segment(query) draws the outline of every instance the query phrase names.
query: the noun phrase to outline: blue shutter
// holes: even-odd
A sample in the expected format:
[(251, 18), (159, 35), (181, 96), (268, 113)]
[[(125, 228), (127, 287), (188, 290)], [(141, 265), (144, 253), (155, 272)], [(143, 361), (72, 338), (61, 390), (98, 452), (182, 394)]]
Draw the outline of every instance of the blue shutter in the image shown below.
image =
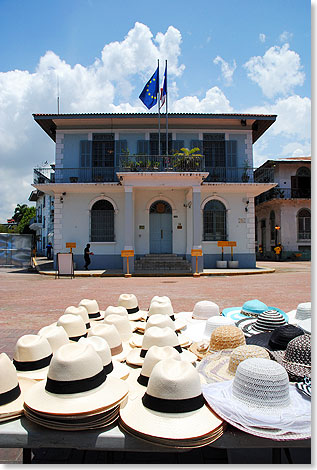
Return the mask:
[(149, 141), (147, 140), (138, 140), (137, 143), (137, 154), (149, 155)]
[(80, 164), (79, 166), (83, 168), (87, 168), (91, 167), (91, 156), (92, 142), (87, 140), (83, 141), (80, 141)]
[(184, 140), (173, 140), (172, 143), (172, 154), (173, 154), (180, 151), (180, 149), (184, 147)]
[(237, 164), (237, 141), (226, 141), (226, 165), (227, 167), (236, 168)]

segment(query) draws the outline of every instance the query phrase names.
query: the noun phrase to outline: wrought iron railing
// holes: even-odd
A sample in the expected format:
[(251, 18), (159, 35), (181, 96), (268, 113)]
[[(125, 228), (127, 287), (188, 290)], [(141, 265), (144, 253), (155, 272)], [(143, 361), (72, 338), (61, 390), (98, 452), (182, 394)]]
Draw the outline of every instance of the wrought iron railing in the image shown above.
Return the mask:
[(165, 156), (145, 155), (137, 155), (135, 156), (121, 156), (119, 160), (119, 171), (140, 171), (144, 172), (151, 171), (167, 171), (188, 172), (186, 171), (194, 172), (205, 171), (205, 160), (203, 156), (187, 155), (182, 156), (170, 155)]
[(255, 205), (274, 199), (299, 199), (297, 198), (310, 199), (311, 197), (311, 188), (303, 188), (299, 189), (289, 188), (285, 188), (275, 187), (263, 193), (255, 198)]

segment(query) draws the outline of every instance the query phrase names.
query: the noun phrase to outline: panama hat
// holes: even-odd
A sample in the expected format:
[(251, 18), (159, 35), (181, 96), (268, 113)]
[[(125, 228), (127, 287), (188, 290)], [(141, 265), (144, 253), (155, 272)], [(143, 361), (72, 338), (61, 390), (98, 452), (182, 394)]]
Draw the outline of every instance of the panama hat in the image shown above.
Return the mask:
[(274, 351), (269, 354), (285, 368), (291, 381), (297, 381), (301, 380), (305, 377), (311, 377), (311, 335), (305, 334), (296, 337), (288, 343), (285, 351)]
[(279, 327), (287, 324), (285, 319), (282, 314), (274, 310), (268, 310), (258, 315), (257, 319), (253, 318), (246, 318), (238, 321), (236, 324), (237, 327), (241, 328), (245, 336), (249, 336), (260, 333), (264, 332), (271, 331)]
[(21, 336), (16, 343), (13, 358), (13, 363), (17, 371), (17, 376), (37, 380), (42, 380), (46, 378), (49, 364), (52, 358), (52, 349), (47, 339), (42, 336), (29, 334)]
[(80, 315), (64, 314), (57, 321), (56, 325), (64, 328), (68, 336), (70, 341), (74, 341), (74, 342), (78, 341), (82, 337), (87, 337), (87, 331), (86, 326), (84, 321)]
[(127, 317), (119, 315), (113, 314), (106, 316), (102, 323), (105, 324), (114, 325), (117, 329), (121, 338), (121, 340), (125, 342), (130, 340), (129, 339), (131, 338), (132, 334), (132, 328), (131, 323)]
[(162, 301), (157, 301), (155, 300), (151, 302), (151, 303), (146, 320), (147, 321), (153, 315), (159, 314), (164, 315), (168, 315), (175, 323), (175, 329), (178, 330), (184, 329), (187, 323), (184, 319), (179, 318), (175, 318), (174, 311), (171, 302), (166, 300)]
[(244, 335), (241, 329), (235, 326), (231, 325), (218, 326), (220, 327), (215, 328), (210, 337), (210, 342), (198, 342), (191, 345), (189, 349), (200, 359), (209, 354), (213, 351), (219, 351), (227, 349), (231, 350), (235, 348), (246, 344)]
[(113, 324), (100, 323), (92, 326), (88, 334), (90, 336), (100, 336), (106, 340), (110, 348), (112, 357), (116, 360), (120, 362), (124, 361), (131, 349), (127, 342), (123, 342), (117, 329)]
[(284, 351), (291, 340), (300, 335), (304, 335), (304, 331), (300, 328), (294, 325), (287, 324), (277, 328), (270, 332), (266, 332), (254, 335), (246, 338), (246, 343), (263, 347), (271, 351)]
[(129, 364), (138, 366), (142, 366), (146, 355), (151, 346), (155, 345), (158, 346), (172, 346), (180, 353), (181, 359), (187, 361), (191, 362), (195, 362), (196, 356), (192, 353), (188, 351), (182, 349), (179, 343), (178, 337), (173, 329), (168, 327), (161, 328), (154, 326), (145, 331), (143, 338), (142, 344), (141, 348), (135, 348), (131, 350), (127, 356), (126, 361)]
[(212, 353), (206, 356), (201, 362), (198, 367), (197, 371), (206, 378), (206, 383), (211, 383), (233, 379), (240, 362), (252, 357), (258, 357), (270, 359), (269, 353), (263, 347), (248, 345), (242, 345), (232, 350), (224, 350)]
[(25, 396), (25, 403), (28, 408), (46, 414), (61, 415), (91, 413), (100, 410), (110, 409), (121, 403), (127, 395), (128, 387), (125, 381), (106, 375), (104, 371), (101, 359), (91, 344), (77, 342), (62, 346), (56, 351), (49, 368), (47, 380), (37, 383)]
[(105, 315), (105, 312), (100, 310), (98, 303), (95, 299), (91, 300), (92, 299), (83, 299), (79, 302), (78, 307), (83, 306), (86, 308), (90, 320), (98, 321), (103, 319)]
[(112, 357), (110, 348), (107, 342), (104, 338), (97, 336), (88, 336), (90, 337), (80, 339), (79, 342), (83, 343), (91, 344), (100, 357), (102, 361), (105, 373), (114, 377), (125, 380), (129, 375), (130, 370), (128, 366), (117, 361), (112, 361)]
[(82, 305), (78, 307), (72, 306), (70, 306), (65, 309), (64, 314), (68, 314), (79, 315), (83, 320), (86, 326), (86, 330), (90, 328), (90, 321), (87, 309)]
[(311, 432), (311, 406), (296, 391), (295, 387), (290, 384), (285, 370), (279, 363), (263, 358), (249, 358), (239, 364), (233, 380), (203, 385), (202, 389), (204, 397), (215, 412), (229, 423), (238, 428), (248, 433), (277, 440), (308, 438)]
[(252, 299), (254, 300), (249, 300), (244, 303), (242, 307), (236, 307), (226, 308), (221, 311), (223, 316), (232, 318), (236, 322), (247, 317), (257, 318), (259, 314), (263, 313), (265, 311), (269, 310), (273, 310), (277, 311), (283, 315), (286, 321), (288, 321), (288, 315), (280, 309), (276, 307), (267, 306), (266, 304), (256, 299)]
[(39, 336), (41, 336), (45, 337), (48, 341), (51, 347), (53, 354), (61, 345), (69, 343), (69, 338), (65, 330), (62, 326), (58, 326), (55, 324), (47, 326), (46, 326), (40, 329), (38, 333)]
[(24, 393), (37, 382), (34, 380), (22, 378), (23, 377), (18, 378), (16, 369), (5, 352), (0, 354), (0, 355), (0, 420), (1, 422), (8, 419), (19, 416), (23, 414)]
[(161, 296), (155, 295), (151, 300), (150, 304), (155, 301), (156, 302), (164, 302), (162, 303), (169, 302), (171, 305), (172, 303), (169, 297), (167, 296)]
[(293, 310), (287, 313), (287, 314), (289, 318), (289, 323), (292, 324), (298, 324), (299, 321), (302, 321), (311, 318), (311, 302), (306, 302), (302, 303), (299, 303), (296, 310)]
[(124, 316), (128, 317), (128, 313), (125, 307), (121, 306), (108, 306), (105, 311), (105, 318), (109, 315), (113, 314), (118, 315)]
[(119, 295), (118, 302), (118, 306), (122, 306), (126, 309), (128, 313), (129, 319), (134, 321), (136, 320), (145, 319), (147, 315), (147, 311), (141, 310), (139, 309), (137, 297), (133, 294), (124, 294), (126, 293)]
[(185, 329), (184, 332), (189, 339), (195, 342), (206, 341), (206, 342), (210, 340), (210, 337), (215, 328), (219, 326), (230, 325), (235, 325), (235, 322), (230, 318), (225, 317), (221, 316), (212, 316), (206, 320), (201, 320), (203, 321), (195, 320), (189, 320)]
[(201, 391), (201, 385), (198, 372), (190, 363), (170, 358), (159, 361), (153, 368), (145, 394), (133, 400), (129, 400), (123, 404), (120, 410), (120, 419), (124, 426), (133, 431), (155, 438), (167, 439), (171, 442), (178, 440), (184, 441), (206, 437), (222, 425), (222, 421), (206, 406)]

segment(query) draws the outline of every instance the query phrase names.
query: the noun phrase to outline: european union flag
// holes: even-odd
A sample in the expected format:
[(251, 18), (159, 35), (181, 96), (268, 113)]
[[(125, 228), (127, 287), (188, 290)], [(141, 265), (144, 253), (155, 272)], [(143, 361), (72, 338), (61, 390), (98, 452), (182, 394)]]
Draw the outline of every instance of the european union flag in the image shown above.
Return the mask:
[(143, 90), (139, 96), (140, 99), (148, 109), (150, 109), (155, 105), (157, 104), (157, 97), (159, 90), (159, 68), (158, 66), (156, 70), (150, 79), (145, 86)]

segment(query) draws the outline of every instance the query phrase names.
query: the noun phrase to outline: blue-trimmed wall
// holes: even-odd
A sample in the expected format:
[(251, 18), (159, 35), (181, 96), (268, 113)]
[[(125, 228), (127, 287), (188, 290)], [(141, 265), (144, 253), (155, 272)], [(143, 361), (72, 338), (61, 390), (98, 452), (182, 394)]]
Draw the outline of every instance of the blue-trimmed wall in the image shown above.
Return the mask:
[[(239, 261), (239, 268), (249, 268), (253, 269), (256, 268), (256, 257), (255, 253), (242, 253), (238, 254), (234, 254), (233, 260)], [(217, 254), (204, 254), (203, 257), (204, 263), (203, 265), (204, 269), (216, 269), (216, 261), (221, 260), (221, 255)], [(223, 259), (225, 261), (231, 261), (231, 253), (226, 254), (225, 252)]]

